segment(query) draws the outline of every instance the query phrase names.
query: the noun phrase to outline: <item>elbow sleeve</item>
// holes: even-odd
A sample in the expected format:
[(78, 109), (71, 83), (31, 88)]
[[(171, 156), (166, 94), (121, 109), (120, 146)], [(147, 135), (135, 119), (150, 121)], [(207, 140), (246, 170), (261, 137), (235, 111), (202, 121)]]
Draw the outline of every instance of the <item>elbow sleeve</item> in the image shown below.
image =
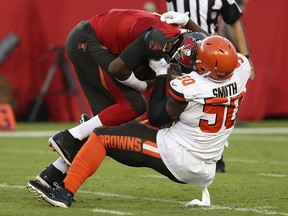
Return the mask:
[(149, 108), (148, 115), (148, 119), (150, 124), (153, 126), (161, 127), (162, 125), (166, 125), (171, 123), (173, 120), (168, 114), (166, 108), (166, 104), (167, 98), (164, 99), (157, 103), (157, 105), (151, 109), (152, 108)]

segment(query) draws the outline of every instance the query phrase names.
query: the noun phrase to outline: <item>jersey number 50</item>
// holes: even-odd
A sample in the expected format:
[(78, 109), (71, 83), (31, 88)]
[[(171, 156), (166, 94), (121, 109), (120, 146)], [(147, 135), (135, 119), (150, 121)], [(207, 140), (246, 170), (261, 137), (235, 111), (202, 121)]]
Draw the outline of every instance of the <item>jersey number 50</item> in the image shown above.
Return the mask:
[(226, 129), (228, 129), (235, 125), (236, 113), (237, 115), (238, 108), (243, 99), (245, 92), (242, 92), (242, 93), (234, 97), (228, 98), (213, 98), (205, 99), (205, 104), (203, 108), (203, 112), (206, 114), (214, 114), (215, 118), (212, 124), (210, 123), (209, 125), (209, 121), (204, 119), (200, 119), (199, 126), (202, 132), (211, 133), (216, 133), (220, 131), (223, 125)]

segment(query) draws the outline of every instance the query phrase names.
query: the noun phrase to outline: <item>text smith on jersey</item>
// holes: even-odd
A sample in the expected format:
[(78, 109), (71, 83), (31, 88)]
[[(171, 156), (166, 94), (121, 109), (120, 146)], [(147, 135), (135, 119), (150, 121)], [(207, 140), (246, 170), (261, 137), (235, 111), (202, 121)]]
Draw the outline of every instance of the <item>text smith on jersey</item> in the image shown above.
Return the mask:
[(227, 85), (216, 88), (213, 89), (212, 92), (213, 90), (213, 95), (216, 97), (221, 97), (219, 98), (228, 97), (232, 95), (235, 95), (237, 92), (237, 86), (236, 82), (232, 82), (234, 83), (231, 83)]

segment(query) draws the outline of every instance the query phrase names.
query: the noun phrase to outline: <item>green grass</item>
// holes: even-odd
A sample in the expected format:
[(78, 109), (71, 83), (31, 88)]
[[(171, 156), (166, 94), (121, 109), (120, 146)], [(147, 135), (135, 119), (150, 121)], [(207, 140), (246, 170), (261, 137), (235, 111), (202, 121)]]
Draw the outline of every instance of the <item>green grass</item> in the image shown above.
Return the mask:
[[(174, 183), (150, 169), (142, 168), (133, 168), (122, 165), (107, 157), (97, 172), (85, 182), (75, 196), (78, 202), (73, 204), (70, 209), (55, 208), (42, 201), (37, 201), (25, 188), (28, 180), (32, 179), (46, 166), (59, 157), (48, 147), (47, 142), (48, 137), (4, 137), (0, 131), (0, 215), (59, 215), (63, 216), (70, 215), (104, 215), (160, 215), (166, 216), (175, 215), (217, 215), (221, 216), (240, 215), (288, 215), (288, 158), (287, 154), (288, 144), (288, 133), (275, 134), (271, 133), (261, 134), (240, 134), (236, 133), (231, 135), (230, 144), (224, 154), (226, 165), (226, 173), (217, 173), (216, 178), (209, 190), (211, 196), (212, 206), (208, 208), (187, 208), (184, 204), (195, 198), (201, 199), (201, 187), (190, 185), (182, 185)], [(17, 131), (47, 130), (53, 132), (73, 126), (75, 124), (27, 124), (23, 123), (17, 125)], [(248, 129), (259, 128), (288, 127), (288, 121), (266, 121), (264, 122), (247, 122), (244, 127)]]

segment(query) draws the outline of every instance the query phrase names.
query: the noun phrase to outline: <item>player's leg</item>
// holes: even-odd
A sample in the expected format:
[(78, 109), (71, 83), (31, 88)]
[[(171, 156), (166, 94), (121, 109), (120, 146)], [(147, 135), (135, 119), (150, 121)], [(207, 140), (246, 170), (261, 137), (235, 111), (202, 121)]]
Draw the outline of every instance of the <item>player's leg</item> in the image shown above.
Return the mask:
[[(109, 125), (115, 125), (123, 123), (121, 122), (129, 121), (133, 119), (140, 114), (136, 113), (132, 111), (131, 112), (131, 108), (125, 104), (124, 105), (120, 104), (125, 100), (125, 96), (120, 95), (123, 90), (122, 89), (117, 97), (118, 103), (109, 107), (109, 108), (99, 113), (99, 116), (102, 117), (104, 124)], [(71, 163), (73, 159), (82, 145), (82, 143), (78, 139), (74, 139), (69, 131), (66, 130), (55, 135), (54, 137), (49, 139), (50, 143), (52, 138), (55, 143), (57, 142), (58, 152), (63, 157), (67, 159), (65, 160)], [(45, 179), (49, 185), (53, 185), (55, 179), (57, 180), (65, 177), (64, 175), (67, 171), (68, 168), (66, 162), (65, 164), (63, 160), (59, 159), (52, 164), (41, 172), (36, 179), (41, 182)], [(48, 177), (53, 175), (48, 173), (59, 173), (58, 177), (51, 178), (49, 183), (47, 176)], [(77, 126), (78, 128), (87, 123), (83, 123), (81, 126)], [(117, 92), (117, 89), (111, 92)], [(87, 126), (85, 126), (84, 129), (87, 130)], [(66, 170), (62, 168), (62, 167), (66, 167)], [(96, 127), (95, 124), (91, 127)], [(135, 101), (131, 103), (138, 103)], [(122, 96), (124, 99), (121, 101)], [(110, 120), (112, 117), (113, 121)], [(113, 86), (112, 84), (108, 86)], [(62, 172), (57, 172), (59, 170)], [(89, 130), (93, 130), (92, 128)], [(41, 175), (43, 178), (41, 179)]]
[[(64, 161), (62, 157), (59, 157), (59, 158), (41, 171), (36, 177), (36, 181), (48, 187), (56, 188), (55, 187), (55, 186), (62, 182), (66, 176), (67, 170), (68, 172), (69, 165)], [(88, 116), (81, 116), (80, 123), (87, 121)]]
[(52, 187), (52, 188), (60, 182), (62, 182), (66, 176), (67, 170), (68, 170), (68, 166), (61, 157), (47, 167), (42, 170), (36, 177), (36, 180), (42, 184), (48, 187)]
[(220, 160), (217, 161), (216, 166), (216, 172), (220, 173), (220, 172), (224, 173), (225, 171), (225, 163), (223, 157), (223, 155), (222, 155)]
[(173, 181), (180, 183), (167, 168), (163, 162), (157, 149), (156, 138), (157, 130), (142, 124), (131, 122), (120, 126), (112, 127), (103, 127), (95, 129), (93, 133), (89, 137), (87, 141), (75, 157), (68, 171), (63, 185), (54, 189), (50, 189), (34, 181), (29, 181), (27, 187), (31, 190), (39, 194), (49, 203), (55, 206), (68, 207), (71, 205), (73, 196), (87, 178), (95, 173), (101, 164), (107, 154), (109, 156), (126, 165), (136, 167), (148, 167), (153, 169), (166, 176)]
[(97, 170), (106, 155), (106, 151), (104, 146), (95, 133), (92, 133), (86, 142), (80, 150), (73, 161), (68, 171), (69, 178), (66, 183), (65, 188), (64, 185), (65, 183), (60, 184), (54, 188), (48, 187), (36, 181), (32, 180), (28, 182), (27, 187), (30, 192), (40, 196), (51, 205), (62, 207), (68, 207), (72, 204), (74, 194), (84, 181)]
[(49, 138), (49, 142), (52, 146), (69, 165), (83, 144), (79, 141), (89, 136), (93, 129), (97, 127), (104, 126), (112, 126), (119, 125), (126, 122), (130, 121), (136, 118), (144, 113), (146, 109), (146, 103), (144, 99), (140, 93), (132, 89), (114, 81), (104, 72), (99, 71), (102, 73), (105, 84), (115, 99), (115, 104), (108, 107), (86, 122), (82, 123), (82, 124), (68, 130), (63, 131)]
[(176, 179), (172, 173), (168, 169), (162, 160), (160, 155), (156, 141), (156, 138), (158, 130), (154, 127), (146, 126), (148, 125), (135, 122), (131, 122), (117, 127), (106, 127), (98, 128), (94, 130), (97, 135), (103, 143), (106, 149), (107, 155), (117, 161), (125, 165), (133, 167), (147, 167), (153, 169), (163, 175), (167, 177), (171, 180), (178, 183), (183, 183)]
[[(96, 62), (91, 56), (88, 50), (81, 49), (81, 41), (85, 41), (89, 36), (89, 30), (86, 23), (81, 23), (72, 30), (67, 39), (66, 44), (66, 48), (68, 56), (73, 65), (77, 75), (79, 82), (91, 108), (93, 114), (96, 115), (104, 109), (110, 106), (115, 103), (115, 101), (112, 96), (101, 84), (100, 79), (99, 69)], [(55, 182), (57, 183), (61, 182), (65, 178), (68, 167), (67, 163), (65, 163), (63, 159), (59, 158), (54, 162), (44, 169), (36, 176), (36, 180), (37, 180), (43, 184), (48, 185), (54, 187)], [(67, 130), (60, 132), (61, 136), (58, 139), (62, 138), (66, 142), (70, 143), (75, 147), (71, 150), (75, 155), (82, 145), (81, 139), (75, 139), (73, 135)], [(94, 120), (94, 124), (97, 125), (97, 121)], [(93, 125), (92, 130), (95, 129)]]
[[(104, 68), (108, 69), (109, 64), (115, 57), (111, 55), (108, 51), (101, 46), (94, 34), (94, 31), (88, 28), (86, 23), (82, 23), (72, 30), (67, 39), (67, 53), (73, 65), (84, 93), (88, 101), (92, 111), (95, 116), (85, 123), (77, 126), (68, 130), (63, 131), (50, 138), (49, 142), (54, 144), (61, 156), (65, 158), (68, 163), (70, 163), (82, 145), (81, 141), (91, 133), (95, 127), (98, 127), (103, 125), (117, 125), (133, 119), (142, 114), (145, 110), (145, 102), (140, 93), (121, 84), (112, 80), (105, 72), (99, 70), (98, 63)], [(46, 184), (53, 185), (55, 179), (59, 179), (64, 177), (65, 171), (63, 167), (67, 166), (62, 159), (56, 161), (45, 169), (37, 176), (39, 181), (50, 180), (43, 177), (52, 176), (52, 173), (59, 173), (58, 178), (52, 179)], [(85, 45), (85, 43), (89, 38), (89, 43)], [(58, 169), (62, 172), (57, 172)], [(105, 110), (108, 106), (110, 108)], [(100, 117), (96, 114), (100, 114)], [(65, 150), (66, 154), (63, 153)]]
[(90, 176), (96, 172), (104, 158), (106, 154), (121, 163), (129, 166), (138, 167), (149, 167), (166, 176), (173, 181), (180, 183), (167, 168), (161, 158), (157, 147), (156, 140), (157, 130), (146, 125), (133, 122), (128, 123), (120, 125), (122, 126), (96, 128), (74, 159), (69, 169), (66, 177), (64, 181), (65, 188), (75, 194), (84, 181)]
[[(63, 131), (50, 138), (49, 142), (52, 146), (69, 165), (80, 148), (82, 143), (80, 141), (88, 137), (95, 127), (106, 126), (111, 126), (118, 125), (122, 123), (130, 121), (143, 114), (146, 109), (146, 102), (141, 93), (133, 89), (123, 85), (112, 78), (105, 71), (101, 69), (102, 67), (107, 70), (110, 63), (115, 58), (108, 50), (103, 48), (97, 38), (93, 29), (86, 23), (75, 29), (72, 32), (68, 37), (66, 45), (67, 49), (67, 53), (74, 67), (83, 90), (88, 100), (92, 110), (95, 116), (84, 123), (68, 130)], [(108, 105), (109, 99), (113, 102)], [(106, 100), (101, 95), (107, 96)], [(101, 68), (97, 66), (98, 64)]]

